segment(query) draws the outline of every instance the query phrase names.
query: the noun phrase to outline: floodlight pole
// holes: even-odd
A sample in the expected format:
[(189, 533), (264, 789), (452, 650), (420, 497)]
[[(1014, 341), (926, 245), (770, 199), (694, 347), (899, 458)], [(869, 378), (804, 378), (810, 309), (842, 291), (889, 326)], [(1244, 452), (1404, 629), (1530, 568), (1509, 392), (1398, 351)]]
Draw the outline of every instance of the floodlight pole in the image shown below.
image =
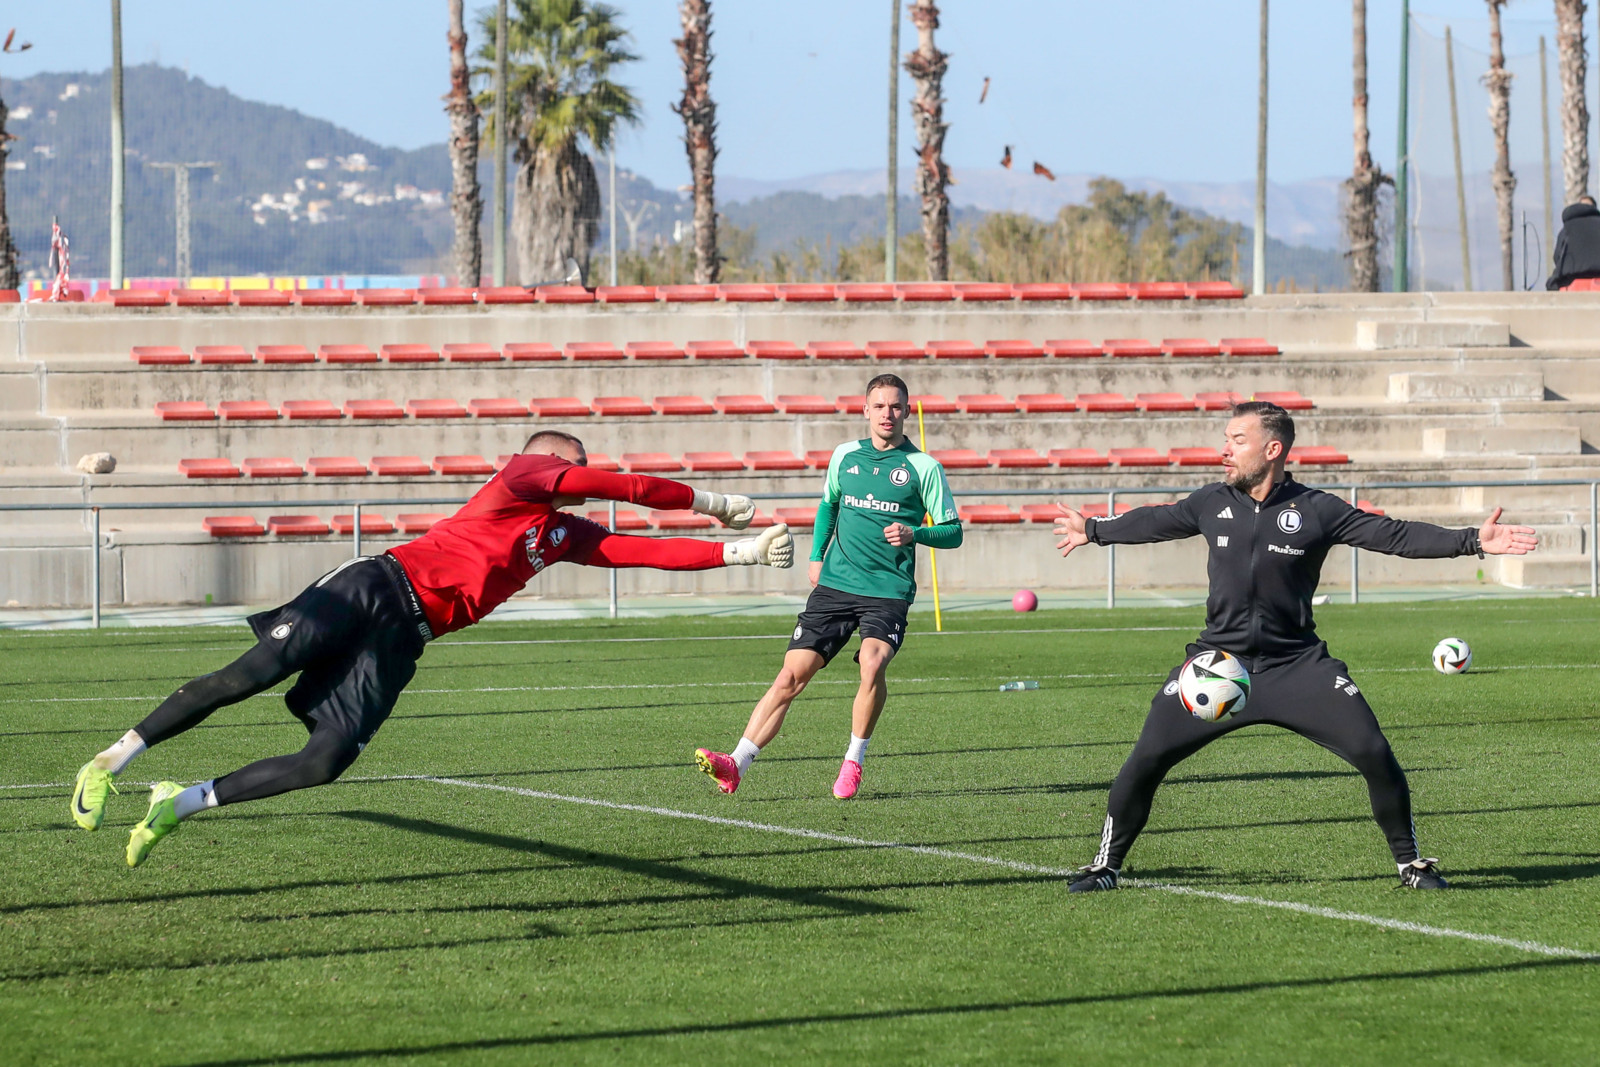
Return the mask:
[(121, 11), (121, 0), (111, 0), (112, 57), (111, 62), (111, 173), (109, 259), (110, 286), (114, 289), (121, 289), (124, 283), (124, 208), (125, 156), (123, 110), (123, 81)]
[(1261, 0), (1259, 27), (1259, 85), (1257, 166), (1252, 265), (1253, 272), (1252, 293), (1261, 296), (1266, 290), (1266, 231), (1268, 96), (1268, 30), (1269, 0)]
[[(1451, 27), (1445, 26), (1445, 47), (1456, 192), (1463, 279), (1463, 291), (1473, 291), (1467, 209), (1465, 194), (1456, 84), (1453, 59), (1453, 43)], [(1548, 169), (1546, 179), (1548, 189)]]
[(616, 162), (614, 144), (611, 144), (609, 154), (609, 254), (610, 262), (609, 279), (610, 285), (614, 287), (618, 285), (618, 274), (617, 257), (618, 253), (617, 226)]
[(148, 165), (158, 169), (172, 170), (175, 183), (175, 216), (176, 244), (174, 273), (183, 287), (189, 286), (192, 275), (190, 211), (190, 191), (189, 172), (193, 169), (212, 169), (219, 165), (214, 162), (153, 162)]
[(1394, 292), (1407, 292), (1409, 287), (1408, 256), (1408, 214), (1407, 203), (1409, 151), (1408, 145), (1409, 17), (1409, 0), (1401, 0), (1402, 26), (1400, 41), (1401, 52), (1399, 86), (1398, 139), (1396, 166), (1395, 201)]
[(891, 283), (897, 280), (898, 209), (897, 196), (897, 157), (899, 56), (900, 0), (891, 0), (891, 20), (888, 113), (887, 205), (887, 218), (885, 244), (885, 281)]
[(1548, 91), (1546, 39), (1540, 36), (1540, 96), (1542, 147), (1542, 171), (1543, 183), (1542, 200), (1544, 207), (1544, 241), (1553, 243), (1553, 206), (1550, 193), (1552, 182), (1552, 161), (1550, 143), (1550, 129), (1548, 105)]
[(495, 137), (493, 171), (493, 224), (492, 273), (494, 286), (505, 286), (506, 278), (507, 150), (507, 116), (508, 54), (507, 39), (508, 29), (507, 0), (498, 0), (496, 19), (494, 87), (494, 111)]

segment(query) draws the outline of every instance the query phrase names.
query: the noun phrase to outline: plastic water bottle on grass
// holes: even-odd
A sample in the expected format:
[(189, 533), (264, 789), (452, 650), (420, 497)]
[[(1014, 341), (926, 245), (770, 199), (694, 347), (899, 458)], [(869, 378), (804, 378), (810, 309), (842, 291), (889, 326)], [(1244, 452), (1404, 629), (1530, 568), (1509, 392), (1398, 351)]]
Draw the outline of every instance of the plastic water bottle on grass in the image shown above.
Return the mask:
[(1032, 680), (1020, 680), (1005, 683), (999, 686), (999, 692), (1020, 691), (1036, 690), (1040, 687), (1038, 681)]

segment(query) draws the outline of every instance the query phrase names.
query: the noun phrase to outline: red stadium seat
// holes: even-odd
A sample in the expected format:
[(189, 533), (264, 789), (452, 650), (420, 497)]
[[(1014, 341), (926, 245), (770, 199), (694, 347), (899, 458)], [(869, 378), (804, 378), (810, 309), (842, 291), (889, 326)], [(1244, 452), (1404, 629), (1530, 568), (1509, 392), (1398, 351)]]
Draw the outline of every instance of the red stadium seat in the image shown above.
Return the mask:
[(775, 398), (777, 407), (785, 414), (832, 414), (836, 412), (835, 405), (820, 396), (814, 395), (780, 394)]
[(895, 285), (896, 297), (905, 302), (947, 302), (954, 299), (954, 288), (950, 283), (933, 282), (931, 283), (899, 283)]
[(1047, 456), (1055, 466), (1063, 468), (1094, 467), (1109, 467), (1112, 460), (1093, 449), (1085, 448), (1069, 448), (1065, 449), (1051, 449)]
[(1297, 391), (1256, 391), (1250, 399), (1273, 403), (1287, 410), (1311, 410), (1314, 406), (1311, 400), (1303, 396)]
[(400, 513), (396, 516), (400, 533), (410, 535), (419, 535), (427, 532), (435, 525), (449, 516), (442, 513)]
[(658, 299), (664, 302), (683, 303), (711, 302), (717, 300), (717, 285), (665, 285), (657, 287)]
[(607, 417), (638, 416), (647, 416), (655, 414), (655, 409), (639, 397), (631, 396), (612, 396), (608, 397), (597, 397), (593, 402), (594, 414)]
[(1139, 410), (1149, 412), (1172, 412), (1197, 410), (1195, 402), (1178, 393), (1162, 392), (1158, 393), (1140, 393), (1135, 395), (1135, 404)]
[(990, 465), (989, 458), (971, 449), (947, 449), (945, 450), (931, 450), (930, 454), (947, 469), (987, 469)]
[(805, 350), (808, 355), (819, 360), (848, 360), (865, 359), (866, 353), (862, 347), (852, 342), (842, 341), (809, 342)]
[(236, 345), (218, 345), (216, 346), (196, 346), (194, 354), (200, 364), (221, 365), (250, 364), (256, 359), (248, 350)]
[(432, 469), (442, 476), (468, 476), (489, 475), (495, 472), (494, 465), (479, 455), (447, 455), (434, 457)]
[(1059, 394), (1020, 394), (1017, 398), (1018, 406), (1022, 412), (1030, 414), (1057, 413), (1073, 412), (1077, 410), (1076, 401)]
[(480, 418), (525, 418), (530, 414), (528, 406), (512, 398), (476, 398), (469, 401), (467, 409), (472, 416)]
[(163, 421), (215, 421), (218, 414), (204, 402), (194, 401), (165, 401), (155, 403), (154, 409), (158, 418)]
[(1214, 281), (1186, 283), (1192, 299), (1242, 299), (1245, 295), (1242, 290), (1228, 282)]
[(598, 361), (621, 360), (625, 358), (624, 351), (607, 342), (571, 342), (565, 345), (565, 352), (568, 357), (576, 361)]
[(835, 286), (828, 284), (781, 284), (776, 287), (778, 298), (785, 302), (833, 302), (836, 298)]
[(351, 306), (355, 304), (355, 294), (354, 290), (336, 289), (308, 289), (296, 288), (293, 292), (294, 303), (304, 307)]
[(925, 350), (920, 346), (904, 341), (868, 341), (864, 348), (870, 357), (881, 360), (922, 359), (926, 356)]
[(925, 349), (928, 355), (936, 359), (982, 359), (986, 357), (985, 349), (967, 340), (953, 340), (949, 341), (931, 341), (926, 344)]
[(599, 302), (610, 304), (637, 303), (654, 303), (657, 298), (656, 288), (652, 286), (636, 285), (626, 286), (606, 286), (597, 288), (595, 295)]
[(1145, 282), (1132, 284), (1131, 288), (1134, 300), (1188, 300), (1190, 294), (1186, 283), (1178, 282)]
[(685, 395), (655, 397), (654, 410), (662, 415), (683, 416), (703, 416), (717, 414), (716, 409), (708, 402), (699, 396)]
[(1012, 286), (1017, 298), (1024, 301), (1061, 301), (1073, 299), (1073, 285), (1062, 283), (1024, 283)]
[(400, 419), (405, 417), (405, 412), (392, 401), (384, 399), (374, 400), (348, 400), (344, 406), (344, 413), (352, 419), (365, 420)]
[(1331, 446), (1298, 446), (1290, 450), (1288, 461), (1304, 465), (1344, 465), (1350, 462), (1348, 455)]
[(310, 349), (300, 345), (264, 345), (256, 347), (257, 358), (264, 364), (308, 364), (317, 362), (317, 357)]
[(419, 399), (408, 401), (405, 411), (414, 418), (466, 418), (468, 414), (466, 409), (454, 400), (448, 399)]
[(239, 478), (242, 472), (230, 460), (219, 458), (191, 458), (179, 460), (178, 472), (185, 477), (193, 479), (206, 478)]
[(843, 395), (836, 398), (836, 405), (838, 412), (846, 414), (861, 415), (865, 406), (865, 397), (861, 395)]
[(1020, 511), (1024, 519), (1031, 523), (1053, 523), (1055, 519), (1064, 515), (1060, 505), (1055, 503), (1030, 503), (1021, 505)]
[(175, 306), (222, 306), (230, 303), (228, 291), (221, 289), (195, 289), (177, 288), (170, 291), (169, 300)]
[(1033, 449), (995, 449), (988, 453), (989, 462), (996, 467), (1003, 469), (1038, 468), (1050, 466), (1050, 460)]
[(684, 348), (691, 358), (698, 360), (721, 360), (745, 358), (745, 349), (728, 341), (691, 341)]
[(644, 342), (629, 342), (624, 347), (625, 354), (636, 360), (680, 360), (686, 358), (682, 348), (669, 342), (657, 341), (646, 341)]
[(746, 529), (760, 529), (769, 527), (775, 525), (776, 521), (773, 517), (757, 509)]
[(158, 307), (168, 304), (168, 290), (154, 289), (118, 289), (110, 291), (110, 302), (117, 307)]
[(1080, 301), (1118, 301), (1131, 299), (1132, 295), (1130, 287), (1125, 283), (1081, 283), (1072, 285), (1073, 296)]
[(416, 303), (417, 295), (415, 290), (399, 288), (372, 288), (356, 290), (356, 294), (362, 306), (408, 306)]
[(330, 364), (366, 364), (378, 362), (378, 355), (363, 345), (337, 344), (339, 345), (324, 345), (319, 348), (318, 353), (322, 360)]
[(971, 414), (1009, 414), (1016, 413), (1018, 409), (1015, 402), (995, 394), (960, 394), (957, 398), (958, 405), (962, 411)]
[(729, 302), (773, 302), (777, 300), (776, 286), (768, 284), (725, 284), (717, 286), (719, 299)]
[[(395, 532), (394, 524), (383, 515), (363, 510), (360, 526), (362, 535), (387, 535)], [(351, 535), (355, 530), (354, 514), (336, 514), (332, 517), (331, 524), (335, 533), (343, 535)]]
[(594, 295), (592, 291), (582, 286), (558, 285), (560, 286), (539, 286), (535, 291), (535, 298), (538, 302), (546, 304), (589, 304), (594, 302)]
[[(1105, 518), (1108, 513), (1108, 505), (1104, 502), (1085, 503), (1080, 510), (1081, 514), (1086, 517)], [(1115, 511), (1118, 516), (1133, 510), (1133, 505), (1118, 502), (1115, 506)]]
[(1119, 393), (1091, 393), (1077, 395), (1077, 406), (1080, 411), (1087, 412), (1131, 412), (1137, 410), (1136, 403)]
[[(648, 524), (645, 519), (636, 512), (630, 509), (618, 508), (616, 514), (616, 531), (643, 530), (648, 528)], [(608, 510), (588, 511), (587, 516), (589, 520), (609, 528), (610, 516)]]
[(1223, 338), (1219, 344), (1226, 355), (1235, 357), (1258, 356), (1276, 356), (1280, 354), (1279, 347), (1261, 338)]
[(744, 461), (728, 452), (715, 452), (691, 451), (684, 453), (683, 460), (689, 471), (696, 472), (741, 471), (745, 469)]
[(542, 362), (559, 361), (565, 358), (563, 352), (552, 344), (544, 342), (523, 342), (504, 345), (504, 351), (507, 358), (514, 362)]
[(492, 345), (481, 343), (456, 343), (443, 345), (441, 350), (445, 360), (452, 363), (471, 363), (498, 362), (502, 360), (501, 352)]
[(776, 407), (760, 395), (719, 395), (713, 399), (713, 406), (720, 412), (726, 415), (763, 415), (776, 413)]
[(1080, 339), (1065, 339), (1063, 340), (1048, 340), (1044, 342), (1044, 349), (1051, 356), (1059, 358), (1096, 358), (1105, 356), (1105, 350), (1101, 345)]
[(1358, 510), (1371, 514), (1382, 516), (1386, 514), (1384, 510), (1375, 506), (1370, 500), (1358, 499), (1355, 506)]
[(588, 405), (573, 397), (533, 397), (529, 404), (530, 411), (534, 416), (542, 418), (574, 418), (587, 416), (594, 413)]
[(806, 461), (790, 452), (784, 451), (752, 451), (746, 453), (744, 459), (746, 465), (753, 471), (793, 471), (806, 469)]
[(246, 537), (261, 536), (266, 530), (250, 516), (208, 516), (202, 520), (202, 529), (213, 537)]
[(711, 528), (714, 522), (710, 517), (686, 510), (651, 510), (647, 520), (650, 527), (663, 530), (686, 530)]
[(1220, 392), (1199, 392), (1195, 394), (1195, 400), (1201, 411), (1218, 411), (1227, 410), (1236, 404), (1241, 402), (1245, 399), (1240, 393), (1228, 391)]
[(267, 531), (276, 536), (326, 536), (331, 532), (330, 525), (315, 515), (279, 515), (269, 517), (267, 523)]
[(184, 349), (174, 346), (134, 346), (131, 351), (132, 360), (141, 365), (172, 365), (189, 364), (192, 358)]
[(815, 525), (817, 507), (815, 505), (800, 507), (775, 508), (774, 515), (778, 522), (786, 524), (793, 529), (812, 529)]
[(615, 473), (621, 470), (620, 464), (604, 453), (593, 452), (588, 454), (588, 465), (590, 469)]
[(530, 304), (535, 302), (535, 296), (532, 291), (523, 287), (512, 286), (482, 288), (478, 292), (478, 297), (480, 302), (486, 305), (515, 304)]
[(832, 450), (810, 450), (805, 453), (805, 460), (808, 467), (812, 469), (825, 469), (829, 466), (832, 455)]
[(1136, 448), (1113, 448), (1108, 451), (1113, 464), (1120, 467), (1135, 466), (1168, 466), (1170, 461), (1167, 455), (1153, 448), (1138, 447)]
[(289, 306), (293, 301), (292, 291), (287, 290), (264, 288), (260, 289), (233, 290), (230, 297), (237, 306), (246, 307), (275, 306)]
[(846, 302), (886, 302), (895, 300), (895, 290), (893, 284), (883, 283), (846, 283), (835, 285), (837, 296)]
[(798, 344), (786, 341), (753, 341), (746, 345), (747, 354), (755, 358), (777, 360), (799, 360), (805, 358), (806, 353)]
[(1180, 467), (1191, 466), (1216, 466), (1221, 464), (1221, 455), (1216, 449), (1202, 447), (1169, 449), (1169, 458), (1171, 462)]
[(644, 453), (624, 453), (621, 458), (622, 468), (630, 473), (660, 473), (682, 471), (682, 464), (674, 457), (666, 453)]
[(1107, 354), (1113, 357), (1160, 357), (1163, 353), (1161, 348), (1144, 339), (1117, 338), (1104, 340), (1103, 346)]
[[(909, 397), (909, 410), (912, 414), (916, 413), (919, 407), (924, 414), (954, 414), (962, 410), (958, 404), (941, 395), (923, 394)], [(862, 407), (865, 401), (863, 397)]]
[(291, 420), (338, 419), (343, 418), (343, 412), (329, 401), (321, 400), (292, 400), (282, 403), (282, 412), (285, 417)]
[(1013, 286), (1005, 283), (970, 282), (968, 283), (958, 283), (954, 286), (957, 299), (966, 302), (1012, 301), (1015, 297)]
[(474, 305), (477, 299), (475, 290), (463, 287), (435, 287), (416, 290), (420, 301), (424, 305), (444, 306), (449, 305)]
[(307, 469), (312, 477), (363, 477), (370, 473), (366, 465), (352, 457), (312, 457), (307, 460)]
[(386, 477), (412, 477), (429, 476), (434, 473), (432, 465), (415, 456), (373, 456), (370, 466), (373, 474)]
[(1005, 505), (984, 504), (986, 505), (970, 505), (958, 507), (958, 515), (962, 522), (976, 525), (985, 524), (1017, 524), (1023, 521), (1022, 516)]
[(1222, 355), (1221, 345), (1198, 338), (1165, 338), (1161, 343), (1162, 350), (1174, 358), (1202, 358)]
[(219, 413), (224, 421), (275, 420), (280, 417), (278, 410), (269, 403), (261, 401), (223, 401), (218, 404)]
[(1027, 340), (989, 340), (984, 347), (990, 357), (1011, 359), (1024, 358), (1041, 358), (1046, 354), (1043, 346)]
[(243, 475), (252, 478), (269, 478), (304, 477), (306, 472), (302, 466), (286, 457), (251, 457), (245, 459), (241, 465)]

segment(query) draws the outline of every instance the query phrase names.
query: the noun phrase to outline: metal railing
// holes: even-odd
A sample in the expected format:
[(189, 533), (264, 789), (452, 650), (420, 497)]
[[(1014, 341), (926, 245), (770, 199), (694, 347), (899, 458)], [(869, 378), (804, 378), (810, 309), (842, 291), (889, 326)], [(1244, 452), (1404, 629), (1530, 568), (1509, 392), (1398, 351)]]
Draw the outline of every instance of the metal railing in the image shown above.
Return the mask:
[[(88, 511), (92, 550), (91, 581), (92, 626), (101, 625), (102, 585), (100, 553), (102, 549), (100, 517), (102, 511), (235, 509), (239, 510), (344, 507), (352, 508), (352, 553), (362, 555), (362, 509), (381, 506), (461, 506), (469, 496), (400, 498), (220, 501), (0, 504), (0, 512)], [(1520, 480), (1302, 483), (1324, 491), (1346, 493), (1353, 506), (1361, 494), (1387, 490), (1587, 487), (1589, 491), (1589, 520), (1586, 544), (1589, 562), (1589, 596), (1600, 597), (1600, 539), (1595, 536), (1600, 527), (1600, 481), (1589, 479), (1528, 479)], [(1170, 486), (1023, 488), (985, 488), (964, 492), (963, 500), (1011, 497), (1105, 497), (1107, 515), (1115, 515), (1118, 496), (1178, 495), (1193, 492), (1199, 485)], [(1106, 607), (1116, 607), (1116, 545), (1106, 547)], [(811, 500), (817, 496), (814, 490), (799, 492), (761, 492), (748, 494), (754, 501)], [(1359, 549), (1351, 545), (1349, 603), (1360, 602)], [(609, 616), (618, 617), (617, 571), (611, 570), (609, 582)], [(609, 528), (616, 531), (616, 502), (609, 502)]]

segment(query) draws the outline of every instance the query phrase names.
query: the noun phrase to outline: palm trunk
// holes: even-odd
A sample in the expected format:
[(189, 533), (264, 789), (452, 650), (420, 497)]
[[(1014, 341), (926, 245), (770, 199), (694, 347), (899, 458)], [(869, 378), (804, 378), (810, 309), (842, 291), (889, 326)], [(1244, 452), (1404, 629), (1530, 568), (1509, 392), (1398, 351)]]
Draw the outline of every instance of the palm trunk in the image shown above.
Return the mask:
[(1351, 290), (1359, 292), (1376, 292), (1380, 289), (1377, 219), (1377, 197), (1379, 188), (1387, 179), (1371, 158), (1369, 140), (1367, 75), (1366, 0), (1353, 0), (1353, 99), (1354, 163), (1352, 176), (1344, 184), (1344, 219)]
[[(587, 278), (591, 251), (599, 233), (599, 185), (592, 162), (578, 148), (575, 136), (554, 149), (528, 142), (525, 136), (518, 144), (515, 195), (512, 224), (520, 283), (524, 286), (563, 277), (567, 258), (575, 259)], [(524, 104), (524, 114), (534, 114), (530, 100)]]
[(1512, 74), (1506, 70), (1501, 27), (1501, 8), (1507, 0), (1487, 0), (1490, 20), (1490, 68), (1484, 79), (1490, 98), (1489, 113), (1495, 141), (1496, 154), (1492, 177), (1497, 204), (1497, 218), (1501, 249), (1502, 289), (1509, 291), (1514, 289), (1513, 254), (1513, 197), (1516, 181), (1510, 167), (1508, 134), (1509, 128), (1509, 94)]
[(1585, 90), (1586, 68), (1584, 17), (1586, 13), (1586, 0), (1555, 0), (1559, 73), (1561, 85), (1561, 116), (1563, 140), (1562, 161), (1566, 203), (1571, 204), (1587, 192), (1589, 179), (1588, 138), (1589, 115)]
[(716, 131), (715, 104), (709, 93), (711, 20), (710, 0), (682, 0), (680, 11), (683, 37), (674, 41), (684, 71), (685, 83), (683, 97), (673, 108), (682, 118), (685, 126), (684, 141), (691, 170), (694, 208), (693, 224), (696, 284), (714, 284), (720, 279), (720, 261), (718, 251), (714, 192), (715, 136)]
[(6, 203), (5, 184), (5, 164), (8, 155), (6, 125), (8, 110), (4, 102), (0, 99), (0, 289), (20, 289), (20, 277), (17, 261), (17, 251), (12, 240)]
[(914, 0), (910, 7), (910, 17), (918, 32), (918, 48), (906, 56), (905, 67), (917, 85), (911, 108), (918, 139), (917, 151), (919, 158), (915, 184), (921, 200), (921, 216), (929, 281), (943, 281), (949, 277), (948, 233), (949, 225), (949, 202), (946, 188), (950, 183), (949, 170), (943, 158), (942, 149), (947, 125), (942, 120), (942, 79), (948, 64), (948, 56), (938, 51), (934, 43), (934, 32), (939, 26), (938, 7), (930, 0)]
[(451, 128), (449, 147), (452, 171), (451, 205), (454, 225), (453, 262), (458, 285), (476, 288), (482, 277), (482, 254), (481, 231), (482, 203), (477, 173), (479, 154), (479, 113), (470, 91), (466, 53), (467, 39), (463, 19), (463, 0), (449, 0), (450, 91), (445, 97)]

